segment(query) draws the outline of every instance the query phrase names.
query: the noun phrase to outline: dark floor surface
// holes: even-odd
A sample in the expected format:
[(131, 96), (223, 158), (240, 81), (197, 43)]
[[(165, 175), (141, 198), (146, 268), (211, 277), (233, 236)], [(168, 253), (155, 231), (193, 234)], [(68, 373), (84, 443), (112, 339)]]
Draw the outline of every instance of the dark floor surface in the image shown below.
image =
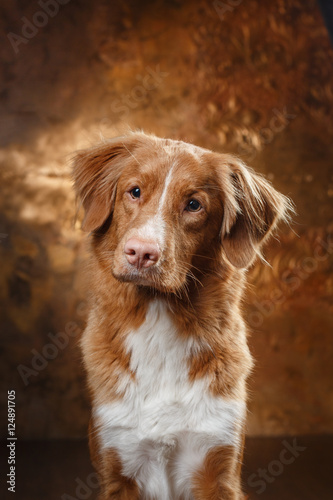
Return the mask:
[[(244, 488), (251, 500), (333, 500), (333, 436), (321, 436), (319, 437), (277, 438), (251, 438), (247, 440), (244, 458), (243, 476)], [(82, 441), (50, 441), (46, 442), (18, 441), (16, 447), (16, 494), (9, 493), (6, 488), (6, 477), (8, 466), (4, 460), (6, 453), (6, 442), (1, 442), (1, 483), (0, 498), (23, 500), (94, 500), (97, 496), (97, 489), (94, 475), (89, 460), (87, 443)]]

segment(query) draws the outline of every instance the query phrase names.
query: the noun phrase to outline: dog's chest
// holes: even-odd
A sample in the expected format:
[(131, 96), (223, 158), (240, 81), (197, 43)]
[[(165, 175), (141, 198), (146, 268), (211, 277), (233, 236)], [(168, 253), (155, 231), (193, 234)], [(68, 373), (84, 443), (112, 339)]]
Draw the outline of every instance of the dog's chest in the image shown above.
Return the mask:
[(130, 371), (135, 374), (135, 381), (127, 387), (127, 395), (129, 399), (134, 398), (141, 409), (152, 404), (156, 408), (167, 405), (175, 405), (183, 403), (188, 399), (193, 400), (200, 398), (208, 383), (190, 384), (188, 373), (190, 357), (198, 351), (197, 343), (191, 338), (183, 338), (177, 331), (172, 318), (163, 303), (156, 301), (149, 308), (144, 324), (136, 331), (130, 333), (127, 338), (126, 343), (127, 350), (130, 354)]
[(135, 377), (131, 377), (128, 373), (119, 373), (117, 388), (120, 398), (99, 408), (97, 412), (110, 432), (105, 437), (104, 443), (113, 441), (107, 437), (113, 435), (111, 428), (118, 426), (136, 433), (137, 439), (150, 439), (168, 443), (178, 434), (187, 431), (218, 435), (229, 443), (233, 442), (236, 425), (243, 410), (243, 403), (212, 395), (209, 390), (210, 380), (206, 377), (191, 381), (189, 377), (189, 365), (191, 356), (198, 354), (200, 347), (193, 338), (185, 338), (178, 333), (172, 318), (163, 303), (156, 301), (149, 306), (145, 321), (138, 330), (129, 333), (126, 340), (126, 348), (130, 356), (130, 369)]
[(198, 424), (197, 419), (204, 395), (207, 391), (208, 383), (206, 379), (191, 383), (188, 374), (190, 357), (199, 349), (193, 339), (183, 338), (176, 329), (172, 317), (161, 302), (155, 301), (149, 307), (145, 321), (138, 330), (130, 332), (126, 339), (126, 349), (130, 356), (130, 370), (134, 377), (126, 373), (119, 374), (117, 389), (122, 399), (116, 403), (118, 413), (122, 415), (124, 420), (131, 428), (135, 428), (142, 439), (146, 437), (168, 441), (170, 434), (189, 428), (195, 428)]
[(209, 391), (209, 379), (203, 378), (191, 382), (188, 374), (191, 355), (198, 354), (199, 347), (194, 339), (184, 338), (177, 332), (172, 318), (162, 304), (157, 301), (150, 306), (145, 321), (138, 330), (128, 333), (125, 347), (130, 355), (130, 369), (134, 376), (124, 373), (119, 374), (118, 384), (119, 398), (95, 409), (95, 417), (99, 425), (99, 434), (102, 447), (116, 449), (122, 461), (123, 473), (129, 477), (135, 477), (148, 498), (156, 498), (166, 500), (182, 498), (192, 499), (188, 478), (200, 467), (208, 450), (217, 445), (237, 445), (245, 407), (243, 402), (214, 396)]

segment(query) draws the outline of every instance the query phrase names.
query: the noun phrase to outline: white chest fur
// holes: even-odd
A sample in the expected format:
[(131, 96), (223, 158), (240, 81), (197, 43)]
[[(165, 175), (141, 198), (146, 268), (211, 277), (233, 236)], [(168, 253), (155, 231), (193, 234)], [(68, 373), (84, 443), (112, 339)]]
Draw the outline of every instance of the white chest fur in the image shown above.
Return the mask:
[(126, 375), (120, 376), (118, 390), (123, 396), (120, 400), (98, 407), (94, 412), (100, 426), (100, 438), (104, 448), (114, 447), (121, 457), (124, 475), (136, 478), (147, 499), (154, 498), (161, 500), (177, 499), (181, 496), (185, 499), (191, 499), (191, 475), (201, 464), (208, 450), (216, 445), (238, 445), (240, 428), (244, 418), (245, 406), (243, 402), (213, 396), (208, 392), (209, 381), (207, 377), (191, 383), (188, 378), (188, 358), (200, 348), (193, 339), (184, 339), (178, 334), (171, 317), (163, 303), (156, 301), (150, 305), (144, 324), (137, 330), (130, 333), (127, 338), (127, 349), (131, 355), (130, 368), (135, 374), (135, 381)]

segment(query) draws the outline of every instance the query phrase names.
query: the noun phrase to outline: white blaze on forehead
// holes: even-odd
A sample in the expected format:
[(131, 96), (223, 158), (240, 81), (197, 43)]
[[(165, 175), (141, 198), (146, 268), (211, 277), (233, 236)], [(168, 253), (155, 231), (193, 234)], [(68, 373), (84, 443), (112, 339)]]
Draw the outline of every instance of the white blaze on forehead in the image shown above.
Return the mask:
[(147, 241), (151, 241), (156, 242), (159, 246), (162, 251), (165, 243), (166, 227), (165, 221), (162, 214), (165, 203), (168, 195), (170, 182), (171, 182), (173, 173), (174, 166), (172, 166), (168, 172), (165, 178), (162, 193), (159, 200), (156, 214), (152, 217), (143, 225), (136, 230), (134, 236)]
[[(181, 151), (184, 151), (192, 156), (197, 160), (200, 160), (204, 151), (203, 149), (193, 145), (179, 141), (174, 141), (176, 144), (166, 145), (163, 147), (164, 151), (170, 156), (175, 156), (180, 149), (181, 144)], [(171, 167), (166, 176), (162, 193), (159, 203), (158, 214), (161, 214), (166, 201), (167, 200), (170, 184), (177, 165), (177, 159), (176, 157)]]
[(172, 179), (174, 169), (174, 165), (173, 165), (168, 172), (164, 182), (164, 185), (163, 189), (159, 202), (158, 210), (158, 214), (161, 214), (164, 205), (167, 197), (168, 191), (169, 186)]

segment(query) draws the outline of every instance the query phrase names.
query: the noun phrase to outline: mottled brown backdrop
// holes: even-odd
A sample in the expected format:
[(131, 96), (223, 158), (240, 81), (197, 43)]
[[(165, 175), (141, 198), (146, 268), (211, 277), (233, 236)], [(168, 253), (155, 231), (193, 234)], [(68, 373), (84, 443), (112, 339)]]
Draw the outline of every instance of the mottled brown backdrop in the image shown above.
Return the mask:
[[(16, 388), (18, 435), (27, 438), (81, 437), (87, 434), (88, 406), (77, 340), (86, 315), (85, 293), (80, 273), (86, 262), (86, 251), (79, 225), (74, 225), (75, 201), (71, 186), (69, 159), (72, 151), (95, 143), (100, 137), (119, 135), (130, 127), (143, 129), (159, 135), (186, 140), (205, 147), (234, 152), (273, 181), (275, 186), (294, 200), (298, 214), (292, 227), (283, 227), (280, 233), (281, 241), (273, 240), (265, 254), (272, 267), (257, 264), (249, 273), (250, 286), (245, 298), (245, 314), (252, 332), (249, 342), (257, 363), (250, 382), (251, 394), (248, 434), (261, 435), (328, 433), (333, 431), (333, 345), (332, 341), (333, 243), (333, 133), (332, 114), (333, 92), (333, 52), (316, 0), (170, 1), (52, 1), (43, 9), (37, 1), (16, 1), (0, 7), (3, 36), (1, 41), (0, 136), (1, 188), (0, 211), (1, 381), (3, 400), (8, 389)], [(2, 420), (2, 435), (6, 435), (4, 412)]]

